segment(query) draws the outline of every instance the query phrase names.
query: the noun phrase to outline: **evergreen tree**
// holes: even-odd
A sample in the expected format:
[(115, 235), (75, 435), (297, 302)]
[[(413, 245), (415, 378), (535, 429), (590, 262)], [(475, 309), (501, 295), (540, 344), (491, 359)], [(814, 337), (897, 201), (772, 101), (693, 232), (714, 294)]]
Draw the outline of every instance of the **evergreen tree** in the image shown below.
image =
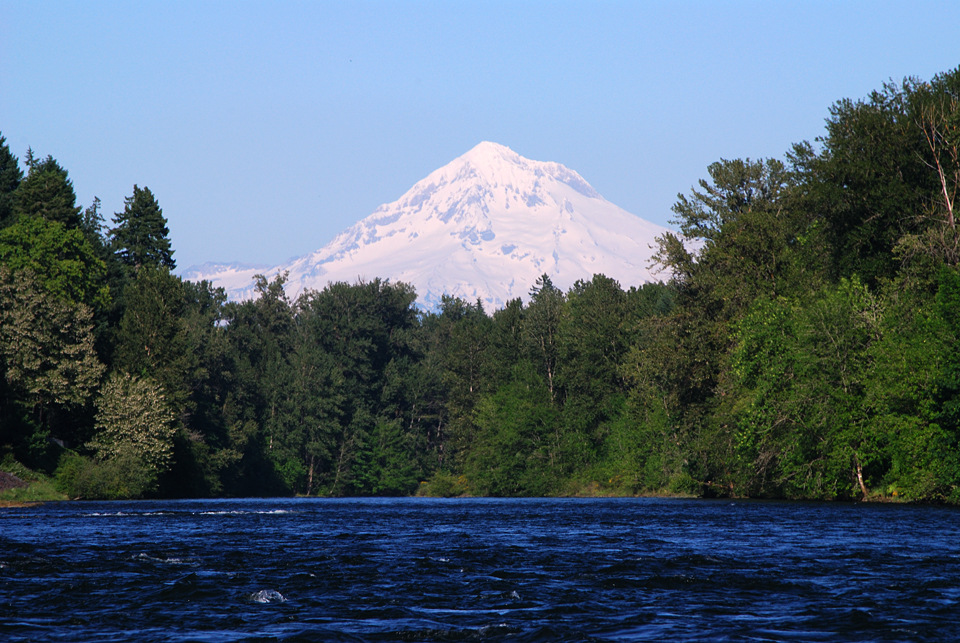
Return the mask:
[(174, 270), (176, 266), (173, 256), (167, 223), (156, 199), (147, 186), (141, 189), (135, 184), (132, 196), (126, 198), (124, 211), (115, 215), (114, 222), (117, 226), (111, 229), (109, 235), (114, 251), (124, 264), (136, 268), (142, 265), (150, 265)]
[(50, 155), (42, 161), (34, 157), (32, 150), (28, 150), (27, 162), (29, 170), (27, 178), (22, 181), (14, 196), (14, 214), (41, 218), (46, 221), (60, 223), (70, 230), (81, 225), (80, 207), (76, 205), (76, 196), (72, 182), (68, 177), (68, 172), (64, 169)]
[[(282, 426), (277, 420), (277, 411), (284, 402), (284, 386), (290, 379), (286, 357), (293, 350), (295, 322), (292, 306), (282, 287), (287, 275), (278, 275), (271, 283), (262, 275), (257, 275), (255, 286), (258, 295), (255, 299), (225, 305), (225, 329), (230, 372), (224, 375), (230, 380), (221, 406), (233, 453), (240, 456), (225, 464), (222, 479), (226, 491), (242, 495), (279, 494), (293, 492), (289, 481), (300, 476), (299, 466), (282, 443)], [(284, 470), (284, 463), (294, 463), (288, 470)]]
[(445, 468), (458, 466), (469, 451), (475, 432), (473, 413), (476, 404), (483, 393), (492, 393), (495, 389), (489, 377), (490, 365), (488, 350), (494, 323), (483, 311), (481, 303), (471, 304), (459, 298), (443, 296), (440, 314), (427, 316), (423, 322), (432, 338), (427, 360), (436, 365), (444, 391), (439, 431), (440, 465)]
[[(384, 461), (413, 460), (413, 454), (408, 451), (399, 459), (394, 450), (417, 442), (398, 435), (390, 436), (391, 430), (409, 425), (405, 406), (396, 395), (396, 382), (404, 380), (412, 354), (410, 344), (417, 317), (413, 303), (417, 295), (409, 285), (376, 280), (350, 285), (342, 282), (331, 284), (321, 292), (307, 292), (298, 302), (300, 321), (305, 324), (311, 342), (323, 350), (331, 361), (332, 372), (329, 378), (344, 397), (342, 404), (326, 404), (334, 412), (323, 410), (324, 414), (337, 418), (342, 429), (331, 450), (324, 446), (323, 451), (332, 455), (329, 466), (320, 479), (330, 495), (384, 493), (392, 491), (386, 483), (390, 476), (379, 470)], [(390, 422), (401, 417), (402, 423)], [(332, 393), (333, 387), (325, 386)]]
[(621, 397), (625, 390), (619, 367), (627, 350), (626, 295), (615, 280), (596, 274), (590, 282), (578, 280), (568, 293), (565, 309), (558, 331), (558, 364), (556, 382), (561, 391), (567, 464), (581, 469), (594, 460), (607, 432), (607, 425), (616, 413), (614, 398)]
[(124, 294), (125, 309), (117, 330), (113, 367), (136, 376), (148, 375), (162, 386), (168, 404), (180, 415), (190, 410), (189, 389), (190, 383), (189, 370), (195, 356), (188, 352), (184, 318), (185, 294), (181, 280), (162, 267), (144, 266), (127, 285)]
[(543, 495), (557, 490), (556, 477), (562, 470), (559, 460), (559, 419), (549, 391), (543, 379), (530, 362), (524, 361), (514, 367), (511, 380), (494, 393), (483, 398), (475, 410), (478, 433), (465, 464), (473, 491), (492, 496)]
[(19, 167), (19, 160), (10, 151), (4, 136), (0, 132), (0, 227), (7, 225), (13, 214), (13, 196), (23, 178), (23, 174)]

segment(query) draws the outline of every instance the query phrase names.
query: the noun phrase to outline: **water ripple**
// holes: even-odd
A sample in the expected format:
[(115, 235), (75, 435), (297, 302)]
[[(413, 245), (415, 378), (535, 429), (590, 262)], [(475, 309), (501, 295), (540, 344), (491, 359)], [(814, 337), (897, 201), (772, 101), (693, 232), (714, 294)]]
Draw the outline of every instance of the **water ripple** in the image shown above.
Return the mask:
[(62, 503), (0, 513), (0, 640), (7, 641), (478, 641), (960, 641), (956, 615), (960, 598), (960, 512), (947, 508), (654, 500), (303, 500)]

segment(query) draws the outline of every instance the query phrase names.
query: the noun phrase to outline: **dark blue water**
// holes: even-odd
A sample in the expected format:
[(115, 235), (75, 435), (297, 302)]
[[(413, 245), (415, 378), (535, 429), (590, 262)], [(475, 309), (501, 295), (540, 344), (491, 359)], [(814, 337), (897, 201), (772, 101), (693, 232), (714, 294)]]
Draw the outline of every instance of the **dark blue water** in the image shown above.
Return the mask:
[(921, 641), (960, 641), (960, 511), (930, 507), (628, 499), (482, 500), (297, 500), (63, 503), (0, 512), (0, 641)]

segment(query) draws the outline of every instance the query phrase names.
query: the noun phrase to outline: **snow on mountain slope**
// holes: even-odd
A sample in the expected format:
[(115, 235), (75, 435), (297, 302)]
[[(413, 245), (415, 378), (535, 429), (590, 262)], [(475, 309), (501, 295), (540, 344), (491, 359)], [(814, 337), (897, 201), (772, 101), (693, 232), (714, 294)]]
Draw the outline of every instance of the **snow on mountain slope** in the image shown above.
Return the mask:
[(668, 230), (635, 216), (602, 198), (580, 175), (558, 163), (531, 161), (498, 144), (485, 142), (422, 179), (397, 201), (382, 206), (317, 251), (265, 271), (231, 265), (221, 269), (190, 268), (184, 278), (209, 280), (226, 289), (233, 300), (253, 297), (252, 275), (259, 272), (270, 276), (289, 270), (288, 293), (294, 297), (307, 288), (321, 290), (328, 282), (370, 280), (379, 277), (414, 285), (420, 306), (434, 308), (444, 293), (471, 301), (482, 300), (488, 313), (517, 297), (526, 298), (536, 279), (545, 272), (561, 290), (598, 273), (617, 279), (624, 288), (655, 279), (648, 269), (656, 237)]
[(229, 291), (246, 288), (256, 274), (268, 273), (272, 267), (267, 264), (246, 264), (237, 262), (223, 263), (208, 262), (198, 266), (192, 266), (181, 273), (183, 279), (191, 281), (211, 280), (214, 275), (218, 281), (217, 286), (223, 286)]

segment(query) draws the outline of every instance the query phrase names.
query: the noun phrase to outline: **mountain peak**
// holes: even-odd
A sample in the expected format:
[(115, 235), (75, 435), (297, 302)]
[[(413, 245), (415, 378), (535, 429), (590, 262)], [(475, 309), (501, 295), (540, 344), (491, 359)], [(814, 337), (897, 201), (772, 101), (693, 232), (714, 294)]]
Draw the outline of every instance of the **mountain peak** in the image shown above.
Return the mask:
[(521, 192), (524, 196), (539, 199), (545, 182), (558, 181), (571, 187), (581, 194), (590, 198), (603, 199), (577, 172), (558, 163), (536, 161), (523, 157), (508, 147), (494, 142), (483, 141), (468, 152), (435, 171), (414, 186), (400, 201), (408, 196), (417, 199), (421, 190), (443, 184), (457, 182), (462, 184), (481, 185), (491, 190), (504, 188)]
[[(482, 300), (487, 310), (495, 310), (514, 297), (526, 298), (537, 277), (547, 273), (558, 287), (567, 288), (598, 273), (620, 280), (624, 288), (653, 279), (648, 268), (655, 238), (667, 230), (633, 215), (604, 200), (579, 174), (557, 163), (530, 160), (497, 143), (484, 142), (425, 177), (395, 202), (385, 204), (317, 251), (267, 271), (267, 275), (289, 270), (288, 293), (293, 296), (307, 288), (319, 290), (332, 281), (383, 278), (410, 283), (416, 288), (421, 306), (435, 308), (444, 293), (471, 301)], [(250, 278), (237, 271), (220, 280), (217, 275), (199, 275), (227, 288), (232, 298), (241, 299), (254, 295)]]
[(516, 163), (524, 159), (508, 147), (494, 142), (483, 141), (463, 155), (459, 158), (481, 165), (484, 165), (497, 160), (504, 160)]

